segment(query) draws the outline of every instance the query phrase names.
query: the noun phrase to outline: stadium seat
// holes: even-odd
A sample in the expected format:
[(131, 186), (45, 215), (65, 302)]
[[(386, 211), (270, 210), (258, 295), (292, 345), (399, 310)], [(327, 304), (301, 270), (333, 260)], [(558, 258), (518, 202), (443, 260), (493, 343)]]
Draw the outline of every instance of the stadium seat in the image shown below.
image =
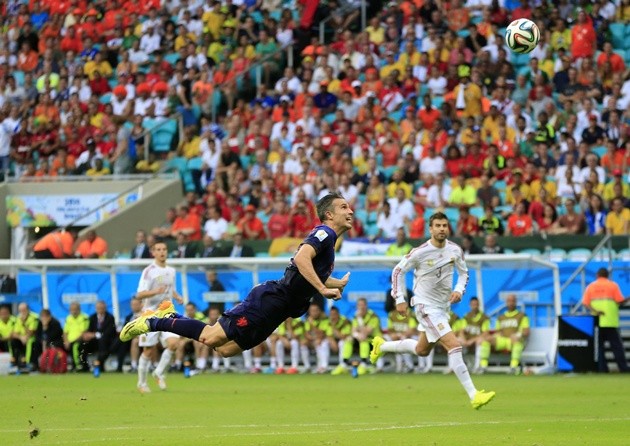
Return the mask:
[(506, 189), (507, 185), (505, 180), (497, 180), (496, 182), (495, 180), (494, 186), (497, 190), (501, 191)]
[(18, 86), (23, 86), (24, 84), (24, 80), (25, 74), (24, 72), (19, 70), (14, 70), (16, 71), (12, 71), (11, 75), (12, 74)]
[(173, 140), (177, 132), (177, 121), (173, 119), (168, 119), (166, 123), (163, 123), (158, 127), (151, 131), (151, 144), (154, 151), (159, 152), (166, 152), (170, 151)]
[(180, 57), (179, 53), (169, 53), (164, 56), (164, 60), (170, 64), (170, 65), (174, 66), (180, 58)]
[(550, 249), (548, 256), (549, 256), (549, 260), (554, 262), (558, 262), (566, 260), (567, 254), (567, 253), (564, 249), (556, 248), (551, 250)]
[(470, 208), (470, 214), (476, 218), (478, 218), (478, 219), (484, 216), (484, 211), (483, 207), (479, 206), (475, 206), (475, 207)]
[(535, 327), (530, 329), (530, 334), (525, 348), (522, 355), (522, 363), (525, 365), (539, 365), (549, 367), (553, 367), (554, 359), (555, 341), (555, 327)]
[(626, 248), (621, 250), (617, 253), (617, 259), (620, 260), (626, 261), (630, 261), (630, 249)]
[(447, 207), (449, 208), (445, 208), (444, 212), (451, 223), (452, 225), (456, 225), (457, 221), (459, 218), (459, 209), (457, 208)]
[(577, 261), (582, 262), (587, 261), (591, 254), (591, 250), (583, 248), (574, 248), (576, 249), (572, 249), (568, 252), (567, 259), (567, 260), (572, 261)]
[(354, 215), (356, 219), (360, 220), (363, 223), (364, 227), (367, 223), (368, 219), (368, 214), (366, 210), (362, 208), (360, 208), (355, 210)]
[(383, 171), (386, 181), (387, 184), (393, 174), (398, 168), (398, 166), (394, 165), (395, 166), (390, 166), (386, 168), (383, 169)]
[(203, 161), (201, 157), (196, 157), (188, 160), (187, 167), (188, 170), (201, 170), (203, 163)]
[(246, 169), (249, 167), (251, 161), (251, 157), (248, 155), (241, 155), (240, 157), (240, 161), (243, 168)]
[(258, 211), (256, 215), (262, 222), (266, 226), (271, 216), (263, 211)]
[(624, 49), (626, 45), (625, 39), (626, 33), (626, 24), (619, 22), (611, 23), (610, 22), (609, 29), (612, 35), (612, 44), (615, 49)]
[(366, 205), (366, 195), (364, 194), (358, 194), (357, 197), (356, 206), (355, 204), (356, 209), (365, 209)]
[(255, 257), (263, 258), (267, 258), (270, 257), (269, 253), (267, 252), (257, 252), (255, 255)]
[(521, 254), (528, 254), (532, 255), (539, 256), (541, 255), (541, 251), (539, 249), (533, 248), (527, 248), (529, 249), (524, 249), (519, 251), (518, 253)]
[(507, 254), (513, 254), (515, 253), (513, 249), (507, 248), (505, 250), (504, 248), (504, 253)]
[(376, 236), (379, 230), (376, 224), (375, 223), (371, 223), (366, 226), (365, 231), (367, 236)]
[(612, 259), (615, 259), (617, 255), (615, 251), (607, 248), (601, 248), (597, 253), (594, 258), (595, 260), (604, 261), (608, 261), (612, 256)]
[(605, 146), (596, 146), (591, 148), (591, 152), (594, 153), (601, 159), (606, 152), (607, 150)]
[[(630, 48), (629, 48), (625, 50), (625, 54), (624, 58), (626, 65), (629, 65), (630, 63)], [(630, 36), (628, 36), (627, 39), (630, 39)]]
[(102, 104), (108, 104), (112, 101), (111, 100), (112, 93), (106, 93), (101, 96), (100, 95), (99, 102)]

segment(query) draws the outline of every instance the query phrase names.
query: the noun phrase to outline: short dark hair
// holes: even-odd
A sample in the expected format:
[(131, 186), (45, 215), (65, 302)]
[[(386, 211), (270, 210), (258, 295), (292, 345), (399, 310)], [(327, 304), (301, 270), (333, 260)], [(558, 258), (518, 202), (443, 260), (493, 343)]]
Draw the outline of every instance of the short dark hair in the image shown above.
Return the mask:
[(332, 211), (332, 203), (337, 199), (345, 199), (339, 192), (331, 192), (319, 200), (316, 205), (317, 215), (321, 222), (325, 221), (325, 216), (326, 212)]
[(471, 302), (474, 301), (479, 301), (478, 297), (476, 296), (474, 296), (469, 299)]
[(609, 273), (607, 269), (605, 268), (599, 268), (596, 274), (597, 277), (607, 278), (609, 277)]
[(445, 213), (441, 212), (437, 212), (430, 216), (429, 220), (429, 224), (430, 228), (432, 226), (434, 221), (437, 220), (447, 220), (448, 222), (448, 218)]

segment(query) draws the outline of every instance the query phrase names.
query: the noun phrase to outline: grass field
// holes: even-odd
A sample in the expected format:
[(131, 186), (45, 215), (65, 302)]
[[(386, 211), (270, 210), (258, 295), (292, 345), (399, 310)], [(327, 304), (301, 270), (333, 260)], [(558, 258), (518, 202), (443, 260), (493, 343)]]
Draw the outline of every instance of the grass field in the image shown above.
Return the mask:
[[(0, 445), (11, 445), (246, 445), (607, 445), (630, 445), (630, 376), (475, 376), (477, 387), (497, 390), (497, 396), (491, 404), (478, 411), (473, 410), (455, 377), (438, 375), (372, 375), (354, 379), (348, 376), (201, 375), (187, 380), (180, 375), (169, 377), (169, 389), (161, 393), (154, 384), (153, 394), (141, 395), (135, 390), (135, 376), (107, 374), (96, 379), (90, 375), (0, 377), (2, 408), (0, 412)], [(37, 428), (40, 434), (31, 440), (28, 433)]]

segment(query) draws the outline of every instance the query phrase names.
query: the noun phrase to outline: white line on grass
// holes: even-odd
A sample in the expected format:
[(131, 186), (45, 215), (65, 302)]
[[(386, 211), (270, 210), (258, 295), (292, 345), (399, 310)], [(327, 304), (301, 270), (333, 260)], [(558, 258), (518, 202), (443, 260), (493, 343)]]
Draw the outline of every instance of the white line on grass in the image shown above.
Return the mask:
[[(364, 427), (337, 429), (327, 429), (325, 433), (367, 432), (397, 430), (445, 427), (458, 427), (505, 424), (516, 424), (523, 423), (523, 419), (513, 421), (486, 421), (452, 422), (420, 423), (409, 425), (390, 425), (371, 427)], [(43, 428), (42, 432), (89, 431), (117, 431), (153, 429), (168, 430), (178, 430), (190, 428), (202, 428), (206, 429), (211, 426), (195, 425), (182, 425), (162, 426), (120, 426), (98, 427), (68, 428)], [(377, 423), (328, 423), (276, 424), (272, 425), (260, 424), (238, 425), (222, 425), (221, 428), (268, 428), (291, 427), (321, 427), (373, 425)], [(321, 430), (306, 431), (302, 430), (294, 431), (235, 432), (209, 435), (203, 435), (204, 438), (266, 436), (297, 435), (310, 434), (323, 434)], [(530, 423), (546, 424), (550, 423), (567, 422), (607, 422), (630, 421), (630, 417), (602, 418), (589, 417), (591, 418), (567, 418), (559, 420), (553, 419), (525, 420)], [(131, 441), (137, 438), (110, 438), (92, 439), (88, 440), (84, 439), (66, 440), (62, 442), (50, 443), (45, 444), (79, 444), (97, 441)], [(0, 429), (0, 433), (26, 432), (26, 429)]]

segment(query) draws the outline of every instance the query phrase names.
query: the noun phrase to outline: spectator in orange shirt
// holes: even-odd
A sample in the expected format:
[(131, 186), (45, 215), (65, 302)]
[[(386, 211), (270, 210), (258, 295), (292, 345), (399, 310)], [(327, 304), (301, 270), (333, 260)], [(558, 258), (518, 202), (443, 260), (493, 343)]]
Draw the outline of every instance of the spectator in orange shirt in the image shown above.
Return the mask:
[(623, 73), (625, 70), (625, 64), (623, 58), (617, 53), (613, 52), (613, 47), (611, 42), (605, 42), (603, 46), (603, 52), (598, 56), (597, 61), (597, 65), (600, 70), (605, 63), (606, 62), (610, 62), (611, 69), (615, 73)]
[(533, 223), (531, 218), (525, 211), (525, 203), (520, 202), (515, 205), (515, 211), (508, 219), (506, 232), (506, 236), (515, 236), (515, 237), (528, 235), (532, 235), (533, 229)]
[(30, 43), (25, 41), (22, 46), (17, 58), (17, 69), (26, 72), (33, 72), (37, 67), (39, 61), (38, 57), (38, 53), (33, 49), (31, 47)]
[(440, 111), (432, 106), (431, 97), (429, 94), (425, 94), (423, 98), (423, 108), (420, 109), (417, 114), (418, 117), (422, 122), (425, 129), (433, 129), (435, 122), (440, 119), (441, 115)]
[(264, 225), (260, 219), (256, 215), (256, 209), (252, 204), (245, 206), (245, 215), (238, 221), (237, 228), (243, 235), (244, 239), (249, 240), (257, 240), (266, 238), (266, 234)]
[(195, 213), (190, 211), (188, 205), (181, 205), (177, 207), (176, 214), (177, 215), (171, 227), (171, 237), (176, 238), (179, 233), (186, 234), (191, 241), (196, 241), (201, 240), (201, 224), (200, 217)]
[(46, 235), (36, 242), (33, 248), (34, 257), (38, 259), (54, 259), (71, 258), (73, 254), (72, 248), (77, 234), (75, 230), (69, 230), (67, 231), (55, 231)]
[(577, 21), (573, 26), (571, 30), (572, 39), (571, 44), (571, 51), (573, 59), (589, 58), (593, 56), (596, 49), (597, 41), (597, 37), (593, 25), (592, 20), (588, 18), (585, 11), (580, 10), (578, 14)]
[(75, 253), (75, 257), (88, 258), (102, 258), (107, 256), (108, 245), (104, 239), (98, 236), (94, 230), (89, 230), (86, 235), (86, 237), (78, 246)]

